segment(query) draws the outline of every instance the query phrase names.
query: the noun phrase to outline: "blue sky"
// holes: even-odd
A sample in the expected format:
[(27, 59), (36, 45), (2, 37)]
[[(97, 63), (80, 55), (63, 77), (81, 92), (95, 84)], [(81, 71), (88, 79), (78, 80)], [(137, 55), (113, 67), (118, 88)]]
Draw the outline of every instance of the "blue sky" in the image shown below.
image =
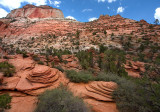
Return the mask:
[(63, 12), (65, 17), (75, 19), (82, 22), (85, 22), (93, 20), (97, 18), (99, 18), (99, 16), (103, 14), (104, 15), (108, 14), (110, 16), (119, 14), (123, 17), (133, 19), (138, 21), (142, 19), (143, 19), (150, 23), (153, 23), (155, 19), (159, 19), (160, 21), (160, 0), (0, 0), (0, 17), (3, 17), (12, 10), (16, 8), (20, 8), (27, 4), (33, 4), (38, 6), (41, 5), (47, 5), (52, 6), (52, 7), (61, 9)]

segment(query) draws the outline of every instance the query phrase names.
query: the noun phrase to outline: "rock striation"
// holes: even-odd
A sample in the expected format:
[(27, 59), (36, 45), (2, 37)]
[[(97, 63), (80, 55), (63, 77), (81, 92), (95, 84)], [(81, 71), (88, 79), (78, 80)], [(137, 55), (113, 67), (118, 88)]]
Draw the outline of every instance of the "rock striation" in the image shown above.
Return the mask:
[(49, 67), (41, 65), (37, 66), (33, 69), (31, 75), (30, 73), (27, 77), (28, 80), (34, 83), (38, 83), (47, 84), (55, 82), (57, 79), (58, 81), (59, 75), (58, 74), (58, 70), (56, 69), (50, 69)]
[(86, 96), (97, 100), (104, 101), (113, 101), (112, 96), (113, 95), (111, 95), (114, 90), (115, 89), (117, 85), (115, 83), (111, 82), (95, 82), (91, 83), (85, 86), (86, 90), (87, 90), (87, 92)]
[(49, 6), (38, 6), (30, 5), (30, 4), (23, 7), (23, 8), (12, 10), (11, 13), (8, 14), (6, 18), (16, 18), (20, 17), (24, 18), (28, 18), (32, 19), (37, 18), (64, 18), (63, 12), (59, 9), (53, 8)]
[(94, 81), (92, 82), (91, 82), (87, 84), (82, 84), (84, 83), (79, 84), (75, 83), (70, 83), (68, 84), (68, 88), (72, 91), (74, 95), (79, 97), (83, 98), (84, 101), (91, 106), (93, 111), (98, 112), (104, 112), (105, 109), (105, 112), (118, 112), (117, 108), (116, 110), (116, 105), (112, 97), (112, 95), (113, 91), (117, 88), (117, 84), (113, 82)]
[(0, 62), (7, 61), (12, 64), (13, 64), (16, 69), (16, 73), (12, 76), (14, 77), (3, 77), (3, 74), (0, 73), (0, 94), (9, 93), (12, 98), (11, 105), (11, 109), (7, 110), (7, 112), (33, 112), (37, 104), (37, 95), (38, 95), (45, 91), (49, 89), (53, 89), (58, 87), (61, 83), (64, 85), (66, 85), (68, 83), (68, 79), (66, 79), (64, 74), (58, 70), (54, 68), (51, 68), (47, 66), (41, 65), (36, 64), (30, 57), (26, 58), (24, 58), (20, 55), (15, 55), (17, 56), (7, 56), (11, 58), (7, 60), (4, 60), (0, 59)]

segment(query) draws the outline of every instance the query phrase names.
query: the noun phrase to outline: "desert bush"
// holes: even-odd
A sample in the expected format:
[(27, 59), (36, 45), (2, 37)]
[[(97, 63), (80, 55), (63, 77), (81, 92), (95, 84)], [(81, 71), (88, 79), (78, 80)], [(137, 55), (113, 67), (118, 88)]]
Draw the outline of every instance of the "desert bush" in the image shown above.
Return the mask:
[(39, 102), (37, 107), (35, 111), (36, 112), (88, 112), (88, 110), (83, 101), (84, 100), (77, 98), (79, 97), (74, 97), (72, 93), (63, 86), (62, 86), (58, 88), (53, 90), (49, 90), (45, 92), (41, 95), (39, 97)]
[(66, 71), (67, 78), (69, 78), (71, 82), (79, 83), (84, 82), (82, 83), (86, 83), (90, 81), (94, 80), (94, 78), (90, 72), (84, 71), (77, 72), (74, 70), (66, 70), (65, 73)]
[(68, 61), (67, 60), (63, 60), (64, 65), (65, 64), (68, 64)]
[(100, 45), (99, 46), (99, 51), (100, 53), (104, 53), (108, 48), (102, 44)]
[(0, 72), (4, 73), (4, 76), (6, 77), (10, 77), (14, 74), (12, 73), (15, 73), (15, 67), (11, 64), (10, 64), (7, 62), (1, 62), (0, 65)]
[(150, 78), (143, 77), (145, 78), (138, 79), (132, 78), (128, 76), (129, 77), (121, 77), (115, 74), (109, 73), (108, 74), (104, 73), (100, 73), (96, 78), (97, 81), (112, 81), (117, 83), (118, 84), (118, 88), (113, 92), (113, 97), (117, 105), (118, 110), (121, 112), (158, 112), (160, 109), (160, 84), (159, 86), (160, 79), (158, 83), (151, 83), (153, 82), (148, 79)]
[(96, 32), (91, 33), (94, 35), (95, 35), (98, 33)]
[(160, 54), (156, 57), (155, 62), (158, 66), (159, 64), (160, 66)]
[(44, 65), (44, 62), (40, 61), (39, 60), (38, 64), (43, 65)]
[(118, 74), (120, 76), (125, 75), (126, 77), (127, 73), (124, 68), (124, 64), (126, 63), (125, 52), (118, 49), (109, 49), (105, 51), (104, 54), (104, 59), (101, 61), (103, 62), (102, 65), (102, 70), (106, 72), (107, 73), (111, 73)]
[(18, 54), (22, 54), (23, 58), (29, 57), (27, 54), (27, 52), (23, 50), (20, 50), (18, 47), (16, 50), (17, 55)]
[(25, 58), (29, 57), (27, 54), (27, 52), (23, 52), (23, 55), (22, 53), (23, 58)]
[[(52, 56), (59, 56), (73, 54), (68, 50), (63, 50), (59, 49), (61, 50), (53, 49), (52, 50), (52, 54), (51, 52)], [(50, 47), (50, 49), (51, 49), (51, 48)]]
[(4, 109), (9, 109), (10, 108), (11, 96), (10, 96), (7, 94), (2, 94), (4, 95), (0, 95), (0, 112), (2, 109), (2, 112), (3, 112)]
[(64, 72), (64, 69), (60, 66), (55, 66), (54, 68), (58, 69), (59, 71)]
[(94, 65), (93, 60), (93, 53), (91, 52), (83, 51), (79, 51), (76, 55), (77, 59), (78, 58), (81, 65), (83, 69), (89, 69), (91, 66), (91, 69)]
[(9, 57), (5, 56), (2, 57), (5, 59), (9, 59)]
[(53, 62), (51, 62), (52, 69), (53, 68), (55, 67), (55, 63)]
[(33, 55), (32, 58), (34, 61), (40, 61), (40, 59), (37, 55)]

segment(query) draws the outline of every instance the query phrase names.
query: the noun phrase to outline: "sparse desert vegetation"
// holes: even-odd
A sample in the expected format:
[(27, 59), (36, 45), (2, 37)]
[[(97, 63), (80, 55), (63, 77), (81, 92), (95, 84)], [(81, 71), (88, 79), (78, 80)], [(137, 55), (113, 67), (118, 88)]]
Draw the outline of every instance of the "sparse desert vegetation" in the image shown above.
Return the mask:
[[(41, 6), (27, 5), (22, 8), (11, 11), (6, 18), (0, 18), (0, 100), (0, 111), (4, 111), (15, 112), (74, 112), (144, 112), (160, 112), (160, 29), (159, 20), (155, 19), (154, 24), (150, 24), (143, 20), (138, 21), (126, 18), (124, 18), (119, 14), (111, 16), (107, 15), (102, 15), (96, 20), (88, 22), (82, 22), (64, 17), (63, 12), (50, 6)], [(92, 9), (87, 9), (81, 12), (89, 13)], [(126, 9), (122, 7), (122, 12)]]
[(53, 90), (49, 90), (45, 92), (41, 95), (39, 97), (39, 102), (37, 107), (35, 111), (36, 112), (42, 112), (46, 111), (53, 112), (89, 112), (89, 110), (84, 103), (82, 99), (80, 99), (77, 97), (73, 96), (73, 94), (68, 90), (67, 89), (67, 88), (61, 85), (59, 88)]

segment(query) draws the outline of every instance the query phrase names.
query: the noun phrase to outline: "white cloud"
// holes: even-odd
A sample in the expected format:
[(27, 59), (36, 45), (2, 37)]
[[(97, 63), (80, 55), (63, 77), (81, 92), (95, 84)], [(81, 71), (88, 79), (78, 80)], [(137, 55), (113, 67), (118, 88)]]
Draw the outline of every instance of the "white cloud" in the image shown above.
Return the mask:
[(83, 9), (82, 12), (87, 12), (94, 11), (92, 9)]
[(9, 8), (11, 10), (17, 8), (19, 8), (21, 5), (21, 3), (26, 2), (30, 4), (35, 4), (37, 6), (42, 5), (46, 5), (47, 4), (47, 0), (13, 0), (15, 1), (11, 0), (0, 0), (0, 4), (5, 7)]
[(160, 7), (155, 10), (154, 18), (160, 20)]
[(124, 12), (125, 8), (121, 7), (120, 6), (117, 10), (117, 13), (121, 13)]
[(55, 1), (53, 2), (54, 6), (59, 7), (60, 7), (61, 1)]
[(93, 18), (89, 18), (89, 21), (93, 21), (99, 19), (95, 17), (91, 17)]
[(5, 17), (7, 17), (5, 16), (9, 13), (7, 11), (1, 8), (0, 9), (0, 18)]
[(98, 2), (105, 2), (107, 0), (98, 0)]
[(77, 20), (72, 16), (68, 16), (65, 18), (70, 19)]
[(108, 11), (110, 8), (111, 7), (107, 7)]
[(108, 2), (109, 3), (116, 2), (116, 0), (107, 0)]
[(98, 2), (106, 2), (107, 1), (109, 3), (116, 2), (118, 0), (98, 0)]

